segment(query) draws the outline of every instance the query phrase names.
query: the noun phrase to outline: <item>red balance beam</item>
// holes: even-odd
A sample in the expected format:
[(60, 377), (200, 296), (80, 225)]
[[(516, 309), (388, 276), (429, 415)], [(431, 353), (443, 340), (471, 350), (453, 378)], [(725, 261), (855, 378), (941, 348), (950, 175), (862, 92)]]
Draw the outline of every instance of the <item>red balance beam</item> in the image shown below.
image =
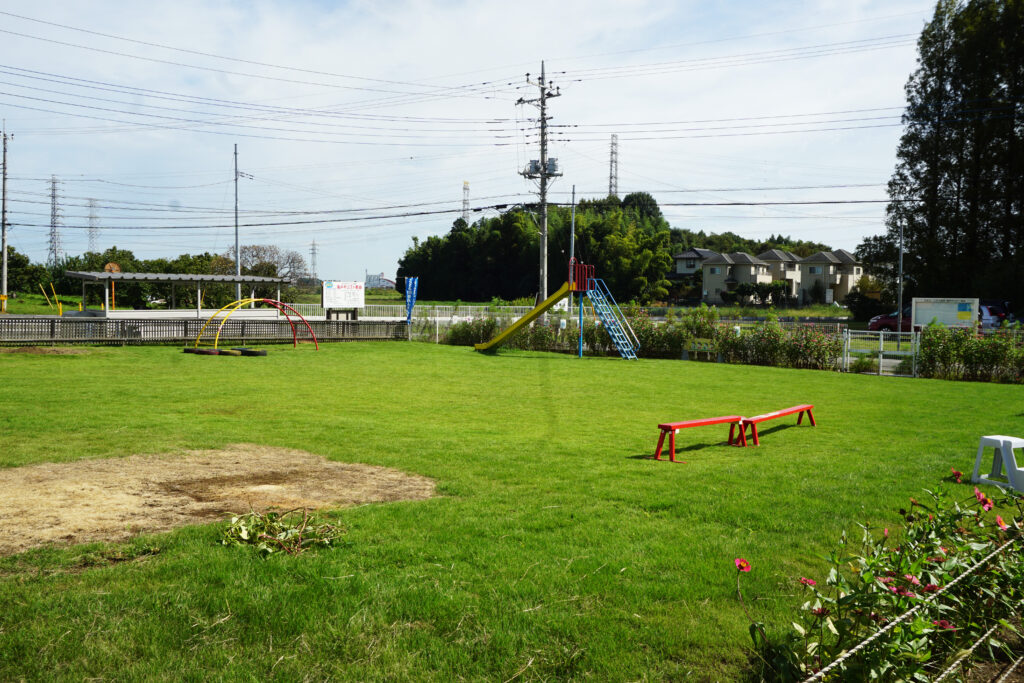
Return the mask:
[(814, 407), (812, 404), (804, 404), (748, 418), (746, 417), (742, 418), (739, 427), (741, 436), (741, 440), (744, 446), (746, 445), (746, 430), (749, 425), (753, 438), (753, 445), (759, 445), (759, 438), (757, 426), (759, 423), (788, 415), (799, 414), (797, 424), (801, 424), (805, 412), (809, 420), (811, 425), (816, 427), (816, 423), (812, 411)]
[[(719, 417), (659, 424), (658, 426), (661, 432), (654, 458), (659, 461), (666, 435), (669, 435), (669, 441), (670, 461), (675, 462), (675, 435), (678, 430), (686, 428), (730, 423), (729, 444), (733, 443), (735, 427), (745, 418), (741, 416), (723, 416)], [(746, 444), (744, 431), (741, 427), (739, 435), (738, 443)]]

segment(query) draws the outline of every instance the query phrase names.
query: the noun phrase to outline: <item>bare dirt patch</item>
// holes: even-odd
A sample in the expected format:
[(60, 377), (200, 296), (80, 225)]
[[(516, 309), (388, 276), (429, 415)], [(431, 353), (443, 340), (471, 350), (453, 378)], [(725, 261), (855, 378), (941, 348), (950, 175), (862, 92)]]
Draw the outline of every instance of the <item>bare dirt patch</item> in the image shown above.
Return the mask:
[(0, 353), (39, 355), (81, 355), (90, 353), (89, 349), (82, 348), (54, 347), (22, 346), (20, 347), (0, 347)]
[(435, 495), (433, 480), (384, 467), (333, 462), (308, 452), (238, 443), (221, 450), (86, 460), (69, 463), (35, 465), (3, 470), (0, 488), (0, 555), (9, 555), (43, 545), (125, 540), (137, 534), (166, 531), (184, 525), (207, 522), (253, 509), (336, 508), (362, 503), (425, 499)]

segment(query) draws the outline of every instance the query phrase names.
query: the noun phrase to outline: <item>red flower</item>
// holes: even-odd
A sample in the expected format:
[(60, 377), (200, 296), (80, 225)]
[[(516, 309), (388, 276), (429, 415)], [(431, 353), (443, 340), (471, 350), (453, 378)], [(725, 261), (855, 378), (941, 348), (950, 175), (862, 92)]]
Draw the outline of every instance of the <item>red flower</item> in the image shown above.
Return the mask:
[(994, 504), (992, 500), (985, 495), (981, 500), (983, 511), (987, 511), (991, 510)]
[(751, 567), (750, 563), (746, 560), (742, 558), (735, 558), (734, 562), (737, 568), (741, 572), (751, 572)]
[(893, 583), (894, 579), (890, 577), (878, 577), (878, 581), (884, 584), (888, 584)]
[(914, 593), (901, 587), (894, 590), (894, 592), (898, 595), (902, 597), (916, 597), (915, 593)]
[(922, 585), (921, 584), (918, 578), (910, 574), (907, 574), (903, 577), (912, 584), (918, 586)]
[(956, 468), (951, 468), (952, 475), (956, 483), (961, 483), (962, 478), (963, 474), (962, 472), (955, 469)]
[(956, 630), (948, 620), (942, 619), (941, 620), (933, 621), (933, 625), (942, 630)]
[(930, 583), (923, 586), (922, 592), (927, 593), (935, 592), (939, 590), (939, 586), (935, 584)]
[(802, 576), (799, 580), (800, 583), (806, 586), (816, 586), (816, 581)]
[(883, 533), (884, 537), (887, 538), (888, 538), (889, 534), (889, 532), (888, 528), (884, 528)]
[(821, 607), (816, 608), (810, 611), (816, 616), (821, 617), (827, 616), (830, 612), (829, 608)]
[(1008, 524), (1007, 526), (1001, 516), (997, 515), (996, 518), (996, 522), (1000, 529), (1004, 530), (1008, 529)]
[(979, 503), (983, 501), (985, 497), (983, 493), (976, 487), (974, 489), (974, 494)]

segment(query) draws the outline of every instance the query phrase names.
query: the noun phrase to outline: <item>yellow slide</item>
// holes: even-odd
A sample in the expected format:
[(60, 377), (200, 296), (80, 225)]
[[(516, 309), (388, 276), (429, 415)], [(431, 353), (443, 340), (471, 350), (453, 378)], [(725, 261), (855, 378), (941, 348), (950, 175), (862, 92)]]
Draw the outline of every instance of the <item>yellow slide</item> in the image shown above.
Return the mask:
[(477, 351), (489, 350), (498, 346), (510, 337), (544, 313), (569, 293), (569, 283), (567, 282), (554, 293), (528, 313), (488, 342), (473, 345)]

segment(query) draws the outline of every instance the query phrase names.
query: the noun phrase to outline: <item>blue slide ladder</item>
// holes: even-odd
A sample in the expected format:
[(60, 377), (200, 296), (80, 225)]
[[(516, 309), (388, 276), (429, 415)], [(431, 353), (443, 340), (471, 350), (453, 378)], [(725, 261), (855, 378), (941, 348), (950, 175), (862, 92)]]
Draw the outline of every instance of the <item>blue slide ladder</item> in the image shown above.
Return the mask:
[(586, 293), (594, 309), (610, 337), (615, 347), (623, 359), (637, 359), (636, 351), (639, 347), (639, 342), (603, 280), (599, 278), (593, 278), (589, 281)]

